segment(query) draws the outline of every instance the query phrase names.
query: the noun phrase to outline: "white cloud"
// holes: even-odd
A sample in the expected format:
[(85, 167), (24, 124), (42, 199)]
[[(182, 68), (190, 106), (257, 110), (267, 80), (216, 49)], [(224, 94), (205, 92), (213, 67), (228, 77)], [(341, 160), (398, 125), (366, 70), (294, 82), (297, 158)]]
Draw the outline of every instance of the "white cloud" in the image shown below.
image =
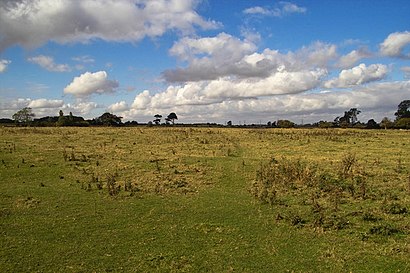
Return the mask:
[(236, 78), (251, 78), (255, 77), (262, 78), (271, 77), (273, 73), (285, 70), (290, 72), (310, 70), (315, 70), (318, 68), (326, 68), (330, 62), (336, 59), (337, 55), (337, 48), (335, 45), (316, 42), (309, 46), (303, 47), (297, 51), (284, 54), (276, 50), (266, 49), (261, 53), (256, 52), (257, 47), (254, 43), (248, 40), (240, 40), (228, 34), (222, 33), (215, 37), (194, 39), (192, 38), (185, 38), (177, 42), (170, 50), (170, 54), (175, 56), (187, 62), (187, 67), (183, 68), (179, 68), (163, 71), (163, 77), (169, 82), (179, 82), (213, 80), (230, 76)]
[(404, 73), (404, 77), (407, 79), (410, 79), (410, 66), (403, 66), (405, 67), (401, 67), (401, 71)]
[(353, 107), (359, 108), (362, 112), (358, 119), (365, 122), (372, 118), (379, 122), (384, 116), (393, 117), (399, 103), (403, 100), (408, 99), (408, 91), (410, 87), (410, 81), (394, 82), (371, 83), (365, 86), (353, 86), (350, 91), (335, 91), (329, 90), (319, 93), (301, 93), (250, 99), (228, 100), (216, 102), (211, 104), (195, 105), (179, 105), (175, 99), (174, 104), (160, 103), (150, 104), (150, 107), (142, 108), (135, 108), (119, 113), (126, 119), (132, 119), (143, 122), (150, 121), (156, 113), (165, 114), (176, 112), (181, 122), (216, 122), (223, 123), (231, 119), (237, 124), (246, 120), (247, 124), (271, 121), (279, 119), (289, 119), (300, 124), (302, 118), (305, 122), (316, 122), (320, 120), (332, 121), (336, 117)]
[(362, 48), (358, 50), (354, 50), (349, 53), (345, 55), (340, 57), (336, 65), (337, 67), (342, 68), (350, 68), (353, 66), (362, 59), (371, 57), (371, 53), (365, 48)]
[(248, 14), (254, 14), (267, 15), (271, 15), (271, 11), (268, 8), (264, 8), (259, 6), (255, 6), (255, 7), (248, 8), (243, 11), (243, 13)]
[(184, 38), (174, 44), (170, 50), (170, 54), (189, 63), (189, 67), (164, 71), (163, 76), (168, 82), (183, 82), (188, 81), (211, 80), (231, 74), (235, 67), (236, 63), (242, 59), (246, 54), (250, 54), (256, 50), (256, 45), (252, 42), (248, 40), (241, 41), (237, 38), (225, 33), (221, 33), (215, 37), (199, 38), (200, 39), (188, 38)]
[(282, 6), (282, 13), (288, 14), (293, 13), (305, 13), (307, 9), (303, 7), (300, 7), (295, 4), (288, 2), (280, 2)]
[(44, 99), (38, 99), (30, 101), (30, 102), (27, 107), (34, 108), (32, 109), (41, 108), (55, 108), (62, 107), (64, 104), (63, 100), (54, 100), (46, 99), (42, 98)]
[(53, 58), (49, 56), (41, 55), (33, 57), (29, 58), (28, 57), (28, 61), (39, 65), (49, 71), (54, 72), (67, 72), (71, 71), (71, 69), (69, 65), (65, 64), (57, 64), (55, 63)]
[(208, 105), (222, 102), (228, 100), (233, 100), (287, 94), (298, 93), (313, 89), (320, 85), (322, 77), (326, 76), (326, 71), (318, 69), (314, 71), (305, 71), (289, 72), (285, 71), (274, 73), (269, 77), (262, 79), (238, 79), (234, 80), (228, 77), (210, 81), (189, 82), (181, 86), (170, 86), (163, 92), (158, 93), (151, 96), (147, 90), (137, 95), (131, 107), (135, 109), (164, 108), (177, 106), (192, 105)]
[(77, 62), (84, 63), (93, 63), (96, 61), (93, 58), (87, 55), (85, 55), (81, 56), (74, 57), (71, 59)]
[(374, 64), (367, 66), (363, 63), (351, 69), (343, 70), (340, 72), (339, 77), (330, 80), (324, 83), (324, 87), (329, 88), (343, 88), (362, 84), (374, 81), (377, 81), (385, 78), (388, 72), (388, 69), (386, 65), (378, 64)]
[(67, 112), (73, 112), (74, 115), (78, 114), (86, 117), (89, 117), (93, 110), (98, 109), (104, 107), (94, 102), (76, 102), (78, 103), (70, 104), (65, 104), (63, 108), (64, 111)]
[(297, 13), (304, 13), (308, 10), (304, 7), (300, 7), (295, 4), (289, 2), (285, 2), (283, 1), (278, 3), (278, 7), (271, 8), (267, 7), (263, 7), (257, 6), (248, 8), (244, 10), (243, 11), (244, 14), (255, 15), (271, 16), (276, 17), (282, 17), (290, 14)]
[(150, 92), (147, 90), (144, 91), (137, 95), (132, 105), (132, 108), (139, 109), (146, 109), (150, 103), (151, 99)]
[(203, 19), (195, 10), (198, 1), (194, 0), (111, 0), (87, 1), (75, 0), (71, 1), (57, 0), (33, 0), (31, 1), (1, 1), (0, 6), (0, 33), (2, 33), (0, 40), (0, 52), (8, 47), (16, 44), (26, 47), (37, 47), (51, 40), (59, 43), (86, 42), (95, 39), (100, 39), (108, 41), (139, 41), (145, 37), (158, 37), (170, 30), (176, 30), (184, 33), (193, 32), (195, 27), (199, 27), (203, 29), (210, 29), (219, 27), (219, 23)]
[(129, 108), (128, 104), (124, 101), (120, 101), (120, 102), (115, 103), (109, 106), (108, 109), (109, 112), (119, 112), (124, 111), (129, 109)]
[(8, 66), (11, 62), (10, 60), (1, 59), (0, 62), (0, 73), (1, 73), (5, 72)]
[(221, 33), (214, 37), (209, 37), (196, 39), (192, 38), (184, 38), (174, 44), (172, 48), (169, 50), (170, 54), (182, 60), (191, 60), (199, 55), (211, 56), (221, 58), (225, 61), (234, 61), (240, 59), (245, 54), (256, 50), (256, 46), (254, 43), (247, 41), (242, 41), (235, 37), (225, 33)]
[(410, 34), (409, 30), (404, 32), (396, 32), (389, 35), (380, 45), (380, 51), (383, 55), (391, 57), (408, 58), (410, 58), (410, 53), (404, 53), (404, 48), (409, 45), (410, 45)]
[(114, 92), (119, 85), (117, 81), (108, 80), (108, 74), (104, 71), (100, 71), (93, 73), (87, 72), (79, 76), (74, 78), (72, 82), (66, 87), (64, 89), (64, 93), (73, 95), (80, 98), (82, 97), (86, 97), (92, 94), (97, 93), (97, 94), (110, 93)]

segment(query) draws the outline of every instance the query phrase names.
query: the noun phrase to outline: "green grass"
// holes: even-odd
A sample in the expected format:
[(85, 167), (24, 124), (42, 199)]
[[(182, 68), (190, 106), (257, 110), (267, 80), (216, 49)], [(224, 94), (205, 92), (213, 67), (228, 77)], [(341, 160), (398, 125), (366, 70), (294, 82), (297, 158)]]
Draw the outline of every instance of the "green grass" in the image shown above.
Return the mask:
[[(271, 130), (155, 128), (0, 128), (0, 272), (232, 272), (405, 272), (410, 270), (409, 213), (391, 213), (404, 208), (410, 209), (410, 163), (407, 153), (410, 143), (410, 136), (407, 131), (310, 130)], [(295, 160), (301, 158), (330, 172), (337, 172), (342, 158), (349, 152), (354, 152), (360, 168), (366, 171), (369, 199), (349, 199), (341, 205), (338, 215), (346, 215), (351, 224), (343, 229), (315, 229), (310, 221), (303, 225), (292, 225), (290, 217), (296, 213), (307, 219), (311, 210), (303, 202), (303, 193), (287, 196), (290, 206), (272, 205), (261, 202), (251, 194), (251, 187), (259, 167), (273, 158)], [(110, 195), (105, 182), (110, 174), (115, 177), (115, 185), (121, 186), (118, 194)], [(400, 228), (401, 233), (388, 234), (388, 227)], [(132, 185), (133, 190), (123, 190), (127, 183)], [(94, 177), (103, 185), (99, 190)]]

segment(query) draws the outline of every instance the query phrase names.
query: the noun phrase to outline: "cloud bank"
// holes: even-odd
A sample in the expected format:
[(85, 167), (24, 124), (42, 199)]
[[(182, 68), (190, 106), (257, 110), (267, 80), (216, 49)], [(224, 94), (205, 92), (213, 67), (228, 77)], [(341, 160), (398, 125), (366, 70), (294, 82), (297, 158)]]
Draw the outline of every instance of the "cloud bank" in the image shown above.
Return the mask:
[(60, 43), (87, 42), (94, 39), (101, 39), (107, 41), (127, 42), (132, 41), (139, 41), (145, 37), (158, 37), (170, 30), (178, 31), (184, 33), (192, 33), (196, 27), (204, 29), (212, 29), (220, 26), (217, 22), (205, 20), (194, 10), (197, 1), (193, 0), (108, 0), (102, 1), (80, 0), (5, 0), (0, 2), (0, 52), (13, 45), (20, 45), (27, 48), (33, 48), (44, 44), (49, 41), (54, 41)]

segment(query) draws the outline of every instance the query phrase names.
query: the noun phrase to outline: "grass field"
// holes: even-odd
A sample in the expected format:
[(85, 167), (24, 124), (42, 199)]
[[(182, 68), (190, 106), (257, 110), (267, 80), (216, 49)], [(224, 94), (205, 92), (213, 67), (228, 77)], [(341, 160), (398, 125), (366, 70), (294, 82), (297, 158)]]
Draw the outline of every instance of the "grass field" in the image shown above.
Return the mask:
[[(408, 153), (410, 146), (409, 131), (330, 129), (260, 129), (149, 127), (125, 128), (4, 128), (0, 129), (0, 272), (288, 272), (410, 272), (410, 160)], [(300, 174), (293, 180), (295, 171)]]

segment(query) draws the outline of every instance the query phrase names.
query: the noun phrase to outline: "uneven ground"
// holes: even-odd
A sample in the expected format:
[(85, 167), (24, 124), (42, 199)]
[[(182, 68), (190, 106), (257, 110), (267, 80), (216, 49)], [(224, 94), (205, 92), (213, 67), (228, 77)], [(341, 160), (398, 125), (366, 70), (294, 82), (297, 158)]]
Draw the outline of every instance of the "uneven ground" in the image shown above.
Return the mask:
[[(203, 128), (0, 128), (0, 272), (204, 272), (287, 272), (410, 272), (410, 267), (410, 162), (409, 158), (410, 136), (409, 131), (320, 130)], [(276, 185), (275, 197), (266, 203), (256, 197), (255, 186), (269, 170), (283, 166), (300, 166), (305, 170), (319, 169), (321, 173), (314, 187), (302, 179), (296, 184)], [(352, 164), (345, 178), (340, 178), (349, 158)]]

